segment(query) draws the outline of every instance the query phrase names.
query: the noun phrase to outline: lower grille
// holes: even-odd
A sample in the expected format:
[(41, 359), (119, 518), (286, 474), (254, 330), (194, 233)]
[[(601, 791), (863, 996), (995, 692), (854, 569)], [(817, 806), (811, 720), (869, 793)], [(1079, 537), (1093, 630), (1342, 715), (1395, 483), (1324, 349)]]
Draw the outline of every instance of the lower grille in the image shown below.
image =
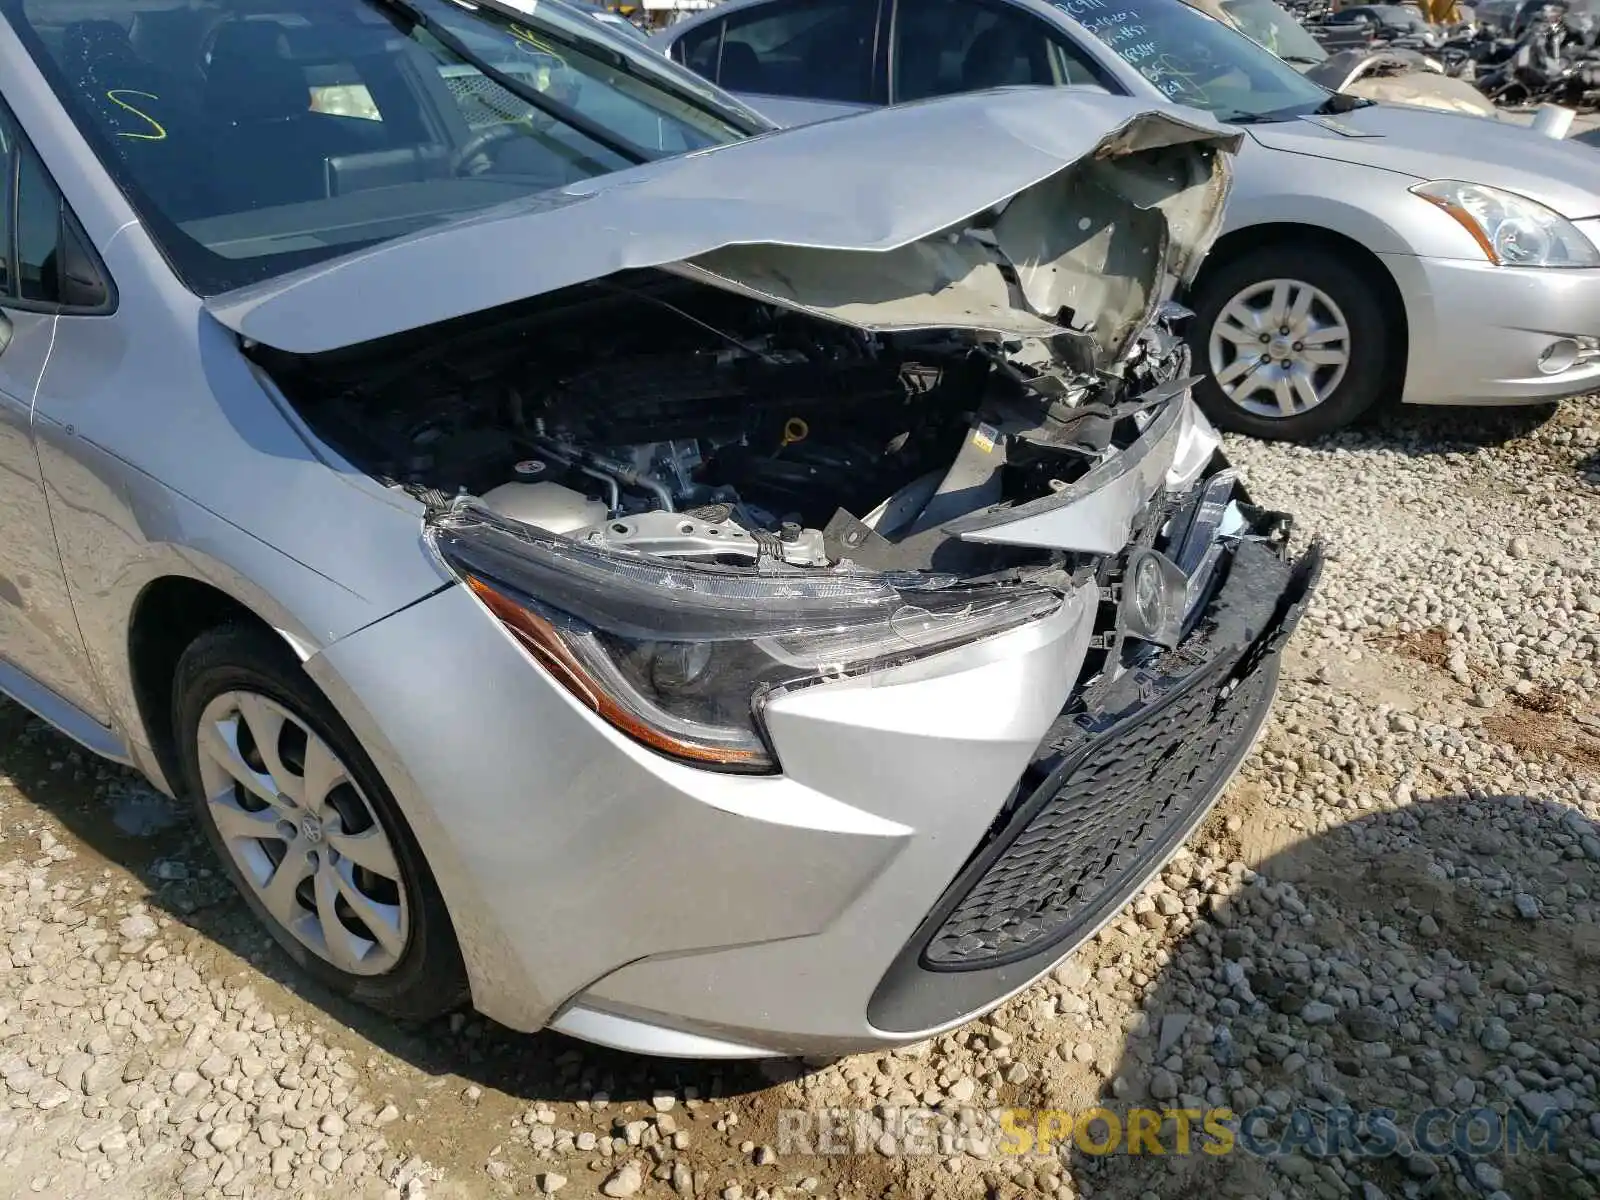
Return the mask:
[(1236, 679), (1237, 656), (1194, 674), (1166, 696), (1129, 719), (1063, 719), (1049, 732), (1035, 763), (1049, 777), (1016, 810), (988, 848), (993, 859), (927, 943), (921, 960), (931, 970), (968, 970), (1025, 958), (1069, 937), (1100, 916), (1111, 893), (1126, 894), (1209, 802), (1252, 736), (1273, 673), (1258, 670)]

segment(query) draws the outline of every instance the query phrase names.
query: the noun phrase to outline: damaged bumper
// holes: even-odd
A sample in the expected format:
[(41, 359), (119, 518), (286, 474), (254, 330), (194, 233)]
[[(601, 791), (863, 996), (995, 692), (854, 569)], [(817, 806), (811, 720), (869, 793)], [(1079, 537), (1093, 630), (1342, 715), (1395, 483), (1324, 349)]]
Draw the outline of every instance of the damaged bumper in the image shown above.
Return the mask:
[[(1298, 621), (1321, 564), (1318, 549), (1291, 564), (1273, 546), (1246, 540), (1234, 553), (1202, 623), (1187, 640), (1092, 697), (1073, 690), (1036, 741), (1006, 761), (979, 744), (983, 722), (945, 749), (937, 740), (921, 741), (891, 711), (937, 698), (941, 683), (982, 686), (960, 674), (856, 697), (857, 705), (881, 705), (879, 784), (897, 791), (915, 782), (919, 808), (901, 846), (827, 926), (808, 937), (635, 962), (592, 984), (559, 1014), (552, 1027), (622, 1048), (669, 1054), (836, 1053), (921, 1039), (980, 1015), (1050, 969), (1125, 904), (1195, 828), (1250, 747), (1273, 699), (1281, 649)], [(824, 697), (813, 712), (797, 712), (779, 739), (814, 739), (809, 751), (826, 752), (813, 722), (827, 720)], [(819, 865), (797, 861), (767, 883), (780, 889)], [(1081, 652), (1076, 637), (1040, 644), (1041, 657)], [(940, 850), (962, 855), (938, 876), (927, 869)], [(905, 754), (915, 742), (931, 760), (923, 771)], [(835, 749), (848, 760), (868, 747), (851, 739)], [(979, 808), (998, 786), (1007, 791), (997, 809)], [(954, 847), (946, 839), (959, 828), (964, 840)], [(982, 765), (962, 768), (976, 752)]]
[[(418, 828), (463, 941), (479, 1009), (514, 1028), (546, 1027), (637, 1052), (705, 1057), (845, 1052), (912, 1041), (985, 1011), (1050, 967), (1127, 901), (1200, 820), (1248, 746), (1271, 700), (1278, 656), (1315, 578), (1316, 555), (1291, 567), (1262, 522), (1208, 537), (1214, 579), (1188, 636), (1170, 651), (1152, 647), (1136, 668), (1087, 690), (1114, 597), (1091, 580), (1067, 592), (1058, 611), (1022, 627), (926, 659), (782, 696), (765, 715), (784, 772), (763, 777), (718, 774), (671, 761), (626, 739), (528, 664), (493, 623), (479, 619), (464, 588), (451, 589), (331, 647), (309, 665), (375, 750), (409, 814), (418, 796), (450, 795), (450, 829)], [(385, 684), (399, 659), (442, 681), (432, 706)], [(449, 705), (455, 729), (474, 731), (441, 749), (428, 713)], [(1198, 481), (1166, 529), (1186, 529), (1215, 475)], [(1084, 830), (1117, 834), (1114, 860), (1082, 855)], [(524, 713), (539, 711), (544, 726), (535, 745), (525, 734)]]
[(868, 1003), (868, 1018), (884, 1031), (917, 1031), (943, 1025), (1025, 985), (1098, 929), (1159, 869), (1200, 821), (1253, 743), (1273, 697), (1282, 647), (1296, 625), (1320, 570), (1321, 552), (1315, 548), (1291, 567), (1260, 542), (1242, 542), (1203, 626), (1173, 650), (1157, 657), (1056, 719), (1027, 766), (1013, 796), (972, 857), (898, 956)]

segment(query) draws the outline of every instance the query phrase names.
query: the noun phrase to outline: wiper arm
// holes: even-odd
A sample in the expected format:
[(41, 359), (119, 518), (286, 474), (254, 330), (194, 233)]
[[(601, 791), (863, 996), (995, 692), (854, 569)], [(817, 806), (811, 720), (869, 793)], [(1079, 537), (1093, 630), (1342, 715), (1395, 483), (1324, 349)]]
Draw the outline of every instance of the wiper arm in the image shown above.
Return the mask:
[(368, 0), (402, 16), (412, 24), (425, 30), (438, 42), (493, 82), (547, 116), (554, 118), (634, 165), (651, 161), (651, 155), (642, 148), (615, 134), (591, 119), (568, 106), (547, 96), (514, 76), (497, 68), (474, 52), (458, 37), (408, 0)]
[(1371, 106), (1378, 102), (1371, 99), (1338, 92), (1333, 93), (1315, 110), (1313, 115), (1335, 115)]
[(1325, 60), (1305, 55), (1281, 55), (1280, 57), (1285, 61), (1291, 63), (1300, 63), (1310, 65), (1316, 65)]

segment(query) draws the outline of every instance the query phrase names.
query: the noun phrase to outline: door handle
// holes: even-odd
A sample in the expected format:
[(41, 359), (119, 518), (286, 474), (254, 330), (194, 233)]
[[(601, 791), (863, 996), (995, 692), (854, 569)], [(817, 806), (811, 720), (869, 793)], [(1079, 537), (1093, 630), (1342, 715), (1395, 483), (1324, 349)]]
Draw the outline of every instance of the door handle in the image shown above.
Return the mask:
[(11, 319), (4, 311), (0, 309), (0, 354), (4, 353), (11, 343), (13, 332), (13, 325)]

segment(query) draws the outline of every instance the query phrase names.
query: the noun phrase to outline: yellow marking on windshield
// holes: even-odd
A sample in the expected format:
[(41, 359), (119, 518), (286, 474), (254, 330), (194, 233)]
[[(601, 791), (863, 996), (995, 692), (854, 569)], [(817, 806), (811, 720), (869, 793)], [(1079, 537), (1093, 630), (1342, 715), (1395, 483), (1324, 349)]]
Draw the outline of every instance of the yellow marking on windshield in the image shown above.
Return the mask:
[(525, 46), (554, 57), (560, 57), (548, 42), (533, 31), (519, 25), (513, 24), (509, 27), (513, 39)]
[(151, 100), (159, 100), (159, 95), (131, 89), (111, 89), (105, 95), (112, 103), (145, 121), (155, 132), (146, 133), (118, 131), (116, 136), (137, 140), (161, 141), (166, 139), (168, 135), (163, 126), (151, 116), (119, 98), (124, 95), (140, 97)]

